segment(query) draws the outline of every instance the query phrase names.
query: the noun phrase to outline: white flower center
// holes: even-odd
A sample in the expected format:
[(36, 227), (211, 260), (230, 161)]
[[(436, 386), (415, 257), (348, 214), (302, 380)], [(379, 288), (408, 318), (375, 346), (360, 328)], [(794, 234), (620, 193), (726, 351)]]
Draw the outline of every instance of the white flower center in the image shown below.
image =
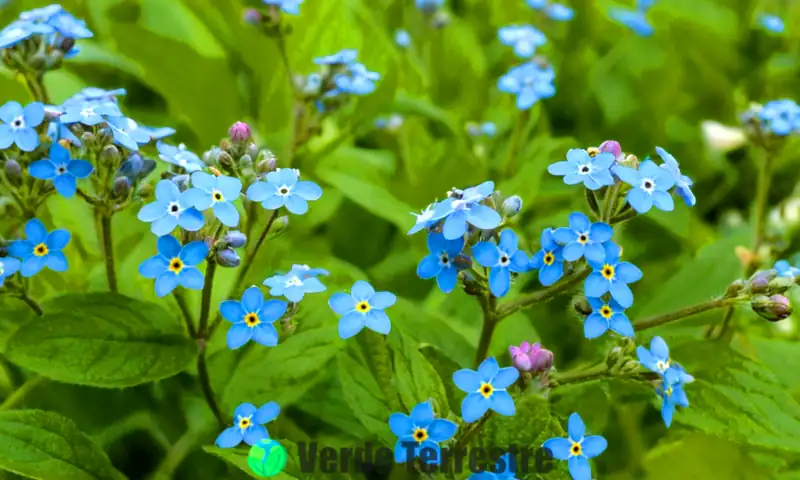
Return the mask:
[(95, 115), (95, 112), (93, 107), (86, 107), (81, 110), (80, 115), (84, 118)]
[(664, 361), (659, 360), (656, 365), (656, 368), (662, 373), (669, 369), (670, 363), (669, 365), (669, 361), (664, 362)]
[(581, 175), (587, 175), (591, 173), (591, 166), (588, 164), (582, 164), (584, 165), (580, 165), (578, 169), (578, 173)]
[(168, 213), (169, 214), (174, 216), (177, 217), (180, 215), (181, 211), (180, 205), (176, 202), (170, 202), (167, 209)]
[(500, 252), (500, 254), (499, 265), (504, 267), (509, 265), (510, 261), (510, 257), (504, 252)]
[(291, 186), (287, 185), (281, 185), (277, 190), (277, 195), (282, 196), (288, 196), (291, 192)]
[(25, 128), (25, 124), (24, 117), (22, 116), (17, 116), (12, 120), (11, 125), (12, 129), (17, 130)]
[(67, 171), (67, 169), (66, 164), (61, 164), (56, 166), (56, 175), (62, 175), (66, 173)]
[(301, 286), (303, 285), (303, 281), (297, 277), (293, 276), (284, 282), (284, 288), (286, 288), (294, 286)]
[(652, 179), (648, 178), (644, 178), (641, 183), (641, 188), (645, 191), (650, 194), (652, 194), (655, 188), (655, 183)]

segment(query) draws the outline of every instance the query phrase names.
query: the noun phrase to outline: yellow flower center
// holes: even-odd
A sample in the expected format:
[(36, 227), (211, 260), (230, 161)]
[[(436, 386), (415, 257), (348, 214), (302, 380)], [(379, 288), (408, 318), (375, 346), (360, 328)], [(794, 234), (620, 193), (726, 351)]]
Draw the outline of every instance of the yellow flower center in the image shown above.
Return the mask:
[(491, 397), (492, 394), (494, 389), (492, 385), (488, 383), (483, 383), (479, 391), (481, 395), (487, 398)]
[(543, 261), (545, 265), (551, 265), (554, 263), (555, 259), (554, 254), (553, 256), (552, 252), (547, 252), (544, 257)]
[(673, 392), (673, 386), (672, 388), (671, 386), (666, 389), (665, 394), (667, 397), (671, 396)]
[(424, 428), (416, 428), (413, 433), (414, 438), (417, 443), (421, 443), (425, 441), (428, 437), (427, 430)]
[(252, 328), (260, 324), (261, 322), (257, 314), (255, 313), (249, 313), (245, 316), (244, 320), (247, 326)]
[(656, 365), (658, 369), (662, 372), (667, 372), (665, 371), (669, 368), (670, 364), (669, 360), (665, 361), (667, 362), (662, 361), (658, 361)]
[(34, 255), (40, 257), (45, 256), (48, 254), (49, 250), (45, 243), (41, 243), (37, 245), (36, 245), (33, 251)]
[(602, 269), (601, 273), (602, 273), (603, 277), (608, 280), (612, 280), (613, 279), (615, 275), (615, 271), (614, 266), (606, 264)]
[(589, 147), (588, 149), (587, 147), (587, 153), (591, 156), (589, 157), (593, 157), (600, 153), (599, 148), (595, 147)]
[(244, 417), (239, 419), (239, 428), (243, 430), (247, 429), (251, 424), (251, 422), (250, 417)]
[(356, 306), (356, 310), (362, 313), (366, 313), (370, 311), (371, 309), (369, 302), (365, 301), (360, 301)]
[(574, 442), (573, 441), (570, 451), (572, 456), (576, 456), (581, 455), (582, 451), (582, 447), (580, 443)]
[(585, 234), (581, 234), (580, 236), (579, 234), (577, 241), (581, 244), (586, 244), (588, 241), (588, 236)]
[(600, 314), (606, 319), (608, 319), (612, 316), (613, 312), (613, 311), (608, 305), (604, 305), (600, 310)]
[(168, 269), (172, 272), (176, 274), (180, 273), (183, 269), (184, 265), (181, 259), (176, 257), (172, 259), (171, 258)]
[(224, 200), (224, 197), (221, 192), (217, 191), (214, 191), (212, 195), (214, 201), (219, 202)]

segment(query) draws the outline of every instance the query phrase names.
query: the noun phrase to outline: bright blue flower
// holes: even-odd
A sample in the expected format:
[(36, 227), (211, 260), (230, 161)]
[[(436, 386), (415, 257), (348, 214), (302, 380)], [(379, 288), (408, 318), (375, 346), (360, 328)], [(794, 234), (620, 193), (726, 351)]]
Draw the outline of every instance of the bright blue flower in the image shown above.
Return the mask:
[(458, 270), (453, 260), (462, 252), (465, 242), (463, 237), (453, 240), (446, 240), (442, 234), (437, 232), (432, 232), (428, 234), (427, 243), (430, 254), (421, 260), (417, 268), (417, 275), (423, 279), (428, 279), (436, 277), (437, 284), (444, 293), (450, 293), (455, 287), (457, 283)]
[(318, 268), (312, 268), (307, 265), (293, 264), (290, 273), (298, 276), (302, 279), (313, 278), (320, 276), (329, 276), (330, 274), (326, 269)]
[(677, 405), (686, 408), (689, 406), (689, 401), (683, 386), (688, 383), (687, 378), (694, 379), (690, 376), (686, 375), (682, 368), (673, 366), (664, 373), (662, 386), (656, 389), (657, 394), (661, 395), (662, 401), (661, 415), (666, 427), (670, 428), (673, 417)]
[(275, 275), (266, 279), (263, 284), (269, 287), (271, 296), (283, 296), (293, 303), (301, 301), (306, 293), (319, 293), (326, 290), (325, 285), (315, 276), (309, 274), (310, 270), (303, 270), (294, 265), (289, 273)]
[(398, 29), (395, 33), (394, 38), (395, 44), (403, 48), (408, 47), (411, 43), (411, 37), (407, 30), (403, 29)]
[(501, 456), (495, 464), (489, 467), (491, 469), (478, 473), (473, 473), (469, 478), (469, 480), (517, 480), (516, 475), (518, 468), (518, 463), (516, 457), (510, 453), (506, 453), (505, 455)]
[(378, 293), (367, 281), (357, 281), (353, 286), (350, 294), (336, 293), (329, 299), (329, 306), (336, 313), (342, 315), (338, 326), (340, 337), (346, 339), (353, 337), (366, 327), (380, 334), (388, 335), (391, 329), (390, 320), (384, 310), (390, 307), (396, 303), (396, 297), (393, 293), (384, 291)]
[(313, 63), (320, 65), (346, 65), (355, 62), (358, 52), (354, 49), (345, 49), (334, 54), (315, 58)]
[(373, 92), (376, 87), (375, 83), (382, 77), (379, 73), (368, 71), (366, 67), (359, 63), (350, 63), (347, 67), (346, 72), (337, 74), (334, 79), (337, 94), (340, 93), (355, 95), (365, 95)]
[(168, 163), (182, 168), (190, 173), (202, 170), (204, 166), (202, 160), (194, 153), (187, 149), (185, 145), (181, 144), (177, 146), (170, 145), (163, 142), (158, 142), (156, 146), (159, 153), (159, 158)]
[(107, 90), (95, 87), (86, 87), (71, 97), (64, 103), (101, 102), (99, 103), (112, 102), (116, 103), (116, 96), (123, 96), (127, 94), (126, 89), (122, 88)]
[(274, 5), (279, 6), (281, 10), (285, 13), (293, 15), (297, 15), (300, 13), (299, 10), (300, 5), (302, 4), (304, 0), (263, 0), (264, 4), (269, 5)]
[(251, 185), (246, 192), (246, 196), (250, 201), (261, 202), (264, 209), (275, 210), (284, 207), (290, 212), (297, 215), (305, 214), (308, 210), (308, 201), (318, 200), (322, 194), (322, 190), (316, 183), (309, 181), (298, 181), (299, 175), (298, 170), (285, 168), (268, 173), (266, 177), (266, 182), (259, 181)]
[(54, 4), (48, 6), (36, 8), (26, 11), (20, 13), (19, 19), (24, 21), (39, 22), (43, 23), (49, 21), (51, 18), (64, 11), (61, 5)]
[(77, 187), (77, 179), (82, 179), (86, 178), (93, 172), (93, 168), (92, 164), (84, 160), (72, 159), (69, 150), (55, 142), (51, 145), (49, 157), (32, 163), (29, 167), (29, 172), (31, 176), (38, 179), (47, 181), (52, 180), (55, 188), (58, 193), (67, 198), (71, 197), (75, 194)]
[(758, 113), (762, 123), (764, 130), (778, 136), (785, 136), (800, 131), (800, 108), (794, 100), (787, 99), (768, 101)]
[(57, 142), (62, 139), (66, 140), (71, 144), (79, 147), (83, 144), (78, 137), (71, 131), (68, 125), (65, 125), (57, 121), (51, 121), (48, 125), (48, 129), (47, 134), (53, 142)]
[(529, 269), (539, 269), (538, 276), (540, 283), (544, 286), (550, 286), (560, 279), (563, 275), (564, 270), (563, 265), (564, 260), (563, 255), (563, 246), (557, 243), (554, 237), (554, 230), (546, 227), (541, 234), (541, 249), (532, 257), (529, 265)]
[(259, 344), (270, 347), (278, 345), (278, 333), (273, 324), (281, 318), (286, 311), (288, 306), (286, 302), (272, 299), (265, 301), (264, 296), (258, 287), (252, 286), (244, 292), (241, 301), (227, 300), (220, 304), (220, 310), (222, 317), (233, 323), (227, 334), (227, 347), (233, 350), (240, 348), (252, 339)]
[(641, 279), (643, 275), (639, 268), (628, 262), (620, 262), (620, 248), (612, 242), (604, 243), (605, 257), (602, 262), (588, 262), (594, 270), (587, 278), (584, 285), (584, 290), (587, 297), (600, 297), (609, 292), (622, 308), (628, 308), (633, 304), (634, 296), (628, 284), (634, 283)]
[(459, 238), (466, 234), (469, 224), (478, 229), (487, 230), (496, 228), (502, 221), (500, 214), (491, 208), (480, 203), (494, 192), (494, 184), (491, 180), (476, 186), (465, 189), (458, 198), (454, 197), (449, 198), (436, 205), (432, 219), (439, 220), (445, 219), (442, 231), (445, 239), (452, 240)]
[(772, 33), (779, 34), (784, 33), (785, 27), (783, 20), (779, 17), (775, 15), (763, 14), (759, 16), (759, 22), (763, 28)]
[(546, 6), (544, 10), (545, 14), (551, 19), (555, 21), (568, 21), (574, 18), (574, 11), (570, 8), (562, 4), (557, 4), (553, 3)]
[(26, 240), (18, 240), (11, 243), (8, 250), (8, 256), (21, 260), (20, 272), (23, 277), (30, 277), (38, 273), (45, 267), (56, 272), (64, 272), (69, 268), (67, 259), (62, 251), (70, 241), (71, 237), (70, 233), (62, 229), (54, 230), (48, 233), (42, 222), (35, 218), (28, 221), (25, 226)]
[(35, 35), (45, 35), (54, 33), (55, 29), (48, 25), (34, 23), (30, 21), (19, 20), (10, 24), (0, 31), (0, 49), (9, 48)]
[(498, 80), (498, 89), (502, 92), (516, 95), (516, 105), (519, 110), (528, 110), (541, 99), (550, 98), (555, 95), (555, 88), (553, 84), (555, 73), (551, 66), (542, 66), (532, 62), (528, 62), (521, 65), (513, 67)]
[(624, 337), (634, 337), (634, 331), (633, 327), (625, 312), (625, 310), (619, 303), (612, 299), (607, 302), (600, 298), (587, 297), (587, 299), (593, 310), (593, 311), (586, 319), (584, 323), (584, 334), (587, 339), (593, 339), (598, 337), (610, 330)]
[(575, 148), (568, 150), (565, 161), (556, 162), (548, 166), (548, 173), (557, 176), (563, 176), (564, 183), (568, 185), (575, 185), (581, 183), (588, 189), (597, 190), (605, 186), (614, 185), (614, 180), (609, 170), (616, 160), (612, 153), (603, 152), (591, 157), (586, 150)]
[(239, 212), (233, 204), (239, 198), (242, 188), (242, 182), (237, 178), (222, 175), (218, 177), (204, 172), (194, 172), (191, 176), (193, 188), (189, 189), (181, 197), (200, 212), (211, 208), (215, 215), (225, 226), (234, 227), (238, 225), (240, 218)]
[(204, 224), (203, 214), (193, 207), (191, 200), (191, 195), (186, 192), (181, 192), (173, 180), (163, 179), (156, 184), (155, 193), (156, 200), (142, 207), (138, 214), (138, 219), (147, 223), (151, 223), (151, 232), (159, 237), (171, 233), (178, 225), (185, 230), (193, 232), (200, 230)]
[(86, 27), (85, 21), (76, 18), (68, 12), (62, 10), (62, 11), (50, 17), (46, 22), (47, 24), (51, 26), (63, 37), (75, 39), (82, 39), (91, 38), (95, 35)]
[(640, 36), (645, 37), (651, 36), (655, 31), (652, 26), (646, 18), (644, 12), (640, 10), (632, 10), (617, 8), (610, 10), (609, 14), (612, 19), (633, 31), (635, 33)]
[(114, 143), (133, 151), (137, 151), (140, 145), (146, 144), (151, 141), (151, 136), (147, 130), (142, 128), (133, 120), (123, 116), (112, 117), (107, 120), (107, 124), (111, 131)]
[(568, 461), (568, 467), (573, 480), (591, 480), (591, 468), (588, 459), (596, 457), (603, 453), (608, 445), (606, 439), (599, 435), (585, 435), (585, 424), (577, 413), (573, 413), (568, 419), (568, 438), (552, 438), (544, 442), (542, 446), (550, 451), (555, 459)]
[(500, 368), (495, 358), (491, 357), (483, 361), (476, 371), (468, 369), (462, 369), (454, 373), (453, 380), (457, 387), (468, 394), (462, 402), (461, 407), (462, 418), (467, 424), (477, 421), (489, 410), (504, 416), (514, 416), (516, 409), (513, 399), (506, 389), (515, 383), (519, 376), (519, 371), (513, 367)]
[(564, 245), (563, 254), (564, 261), (573, 262), (585, 257), (587, 261), (602, 262), (605, 257), (605, 250), (602, 244), (610, 240), (613, 234), (613, 228), (604, 222), (598, 222), (592, 223), (586, 215), (580, 212), (575, 212), (569, 215), (569, 228), (559, 228), (554, 231), (553, 236), (557, 242)]
[(496, 125), (492, 122), (485, 122), (481, 125), (480, 129), (481, 133), (486, 136), (490, 137), (495, 135), (496, 133)]
[(219, 435), (215, 441), (215, 445), (221, 448), (233, 448), (239, 445), (243, 441), (251, 446), (257, 444), (261, 439), (269, 438), (269, 434), (264, 425), (274, 420), (280, 414), (280, 406), (274, 401), (268, 403), (257, 409), (255, 406), (249, 403), (242, 403), (236, 409), (233, 416), (234, 426), (226, 429)]
[(142, 125), (138, 125), (138, 130), (143, 131), (149, 135), (151, 139), (160, 140), (175, 134), (176, 130), (170, 127), (151, 127)]
[(429, 13), (434, 11), (440, 7), (444, 5), (444, 0), (415, 0), (415, 4), (416, 8), (424, 12)]
[(2, 257), (0, 260), (0, 287), (2, 287), (4, 283), (5, 279), (13, 275), (19, 271), (21, 266), (21, 261), (15, 258), (9, 257)]
[(663, 376), (670, 367), (669, 349), (665, 341), (659, 336), (651, 338), (650, 351), (639, 345), (636, 351), (640, 364), (649, 370), (659, 374)]
[(10, 101), (0, 107), (0, 119), (3, 123), (0, 126), (0, 150), (9, 148), (12, 144), (16, 144), (19, 149), (25, 152), (32, 152), (39, 144), (39, 138), (35, 128), (39, 126), (44, 119), (45, 114), (44, 105), (38, 102), (34, 102), (27, 105), (23, 108), (18, 102)]
[(549, 0), (526, 0), (527, 5), (531, 8), (538, 10), (542, 9), (543, 8), (547, 5)]
[(105, 122), (107, 117), (117, 117), (122, 115), (117, 105), (109, 102), (104, 103), (88, 102), (64, 104), (64, 114), (59, 117), (59, 122), (66, 124), (80, 123), (89, 126), (94, 126)]
[(547, 41), (544, 34), (530, 25), (514, 26), (501, 27), (498, 31), (498, 35), (501, 43), (507, 46), (513, 47), (515, 54), (520, 58), (530, 58), (535, 52), (537, 47), (544, 45)]
[(800, 268), (793, 267), (787, 260), (779, 260), (774, 264), (773, 269), (775, 269), (779, 277), (785, 277), (793, 279), (800, 276)]
[(410, 235), (431, 227), (439, 221), (434, 216), (437, 204), (431, 204), (419, 214), (413, 213), (412, 211), (411, 215), (415, 215), (416, 219), (414, 226), (409, 230), (407, 234)]
[(696, 198), (691, 189), (693, 182), (689, 177), (682, 175), (677, 160), (670, 154), (661, 147), (656, 147), (656, 151), (665, 163), (660, 167), (670, 172), (675, 181), (675, 191), (684, 201), (687, 206), (692, 207), (696, 204)]
[(498, 298), (506, 295), (510, 289), (511, 279), (511, 272), (522, 273), (527, 272), (529, 260), (527, 255), (522, 251), (518, 249), (518, 237), (511, 229), (505, 229), (501, 232), (498, 244), (486, 241), (481, 242), (472, 247), (472, 254), (476, 261), (482, 266), (490, 269), (488, 281), (491, 293)]
[(406, 463), (408, 459), (409, 444), (414, 444), (414, 458), (418, 457), (422, 449), (432, 449), (436, 451), (435, 459), (428, 464), (439, 464), (441, 460), (439, 443), (451, 439), (457, 431), (457, 424), (449, 420), (434, 417), (433, 409), (430, 402), (423, 402), (416, 405), (410, 412), (410, 416), (400, 413), (393, 413), (389, 418), (388, 423), (392, 433), (398, 437), (394, 450), (395, 463)]
[(676, 183), (676, 178), (670, 170), (660, 168), (652, 160), (646, 160), (640, 164), (638, 169), (617, 165), (612, 168), (612, 172), (624, 182), (634, 187), (627, 194), (626, 199), (633, 209), (642, 214), (646, 213), (654, 206), (663, 211), (672, 211), (674, 207), (674, 201), (669, 191)]
[(142, 262), (139, 267), (139, 272), (144, 278), (155, 279), (155, 291), (158, 297), (163, 297), (169, 294), (178, 286), (193, 290), (201, 290), (204, 285), (204, 276), (196, 266), (205, 260), (209, 253), (209, 248), (204, 241), (195, 241), (182, 246), (176, 238), (170, 235), (158, 237), (157, 244), (158, 254)]

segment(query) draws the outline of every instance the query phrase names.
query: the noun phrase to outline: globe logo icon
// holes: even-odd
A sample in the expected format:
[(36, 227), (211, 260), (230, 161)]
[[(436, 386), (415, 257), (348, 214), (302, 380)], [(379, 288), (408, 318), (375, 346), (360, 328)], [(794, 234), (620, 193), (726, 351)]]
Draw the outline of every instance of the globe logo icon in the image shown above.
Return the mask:
[(249, 467), (254, 474), (259, 477), (271, 477), (276, 475), (281, 472), (285, 468), (287, 460), (287, 453), (285, 448), (276, 441), (269, 438), (266, 438), (259, 441), (251, 447), (247, 460)]

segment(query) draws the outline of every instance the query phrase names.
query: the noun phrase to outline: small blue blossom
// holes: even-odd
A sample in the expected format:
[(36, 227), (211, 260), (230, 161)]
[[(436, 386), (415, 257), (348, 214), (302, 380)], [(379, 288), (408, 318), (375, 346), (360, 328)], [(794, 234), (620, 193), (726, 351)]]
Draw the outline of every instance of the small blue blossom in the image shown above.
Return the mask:
[(675, 181), (675, 191), (684, 201), (687, 206), (692, 207), (696, 204), (696, 198), (691, 189), (693, 182), (690, 178), (681, 173), (677, 160), (670, 154), (661, 147), (656, 147), (656, 151), (664, 162), (660, 167), (670, 172)]
[(668, 192), (676, 183), (676, 179), (669, 167), (665, 169), (660, 168), (652, 160), (646, 160), (640, 164), (638, 169), (617, 165), (612, 168), (612, 172), (624, 182), (633, 187), (627, 194), (626, 198), (628, 203), (640, 214), (647, 213), (655, 205), (660, 211), (672, 211), (674, 207), (674, 200)]
[(496, 463), (487, 470), (482, 472), (472, 474), (469, 478), (469, 480), (517, 480), (516, 474), (518, 470), (518, 463), (516, 457), (510, 453), (506, 453), (498, 459)]
[(115, 117), (122, 116), (118, 106), (114, 103), (102, 103), (85, 101), (81, 103), (65, 103), (64, 108), (64, 112), (59, 118), (59, 122), (66, 124), (80, 123), (89, 126), (95, 126), (100, 124), (106, 122), (106, 117)]
[(140, 145), (147, 144), (151, 139), (149, 132), (145, 129), (140, 127), (135, 121), (127, 117), (121, 116), (117, 117), (111, 117), (107, 119), (107, 124), (111, 131), (114, 143), (133, 151), (137, 151)]
[(53, 142), (57, 142), (62, 139), (66, 140), (71, 144), (79, 147), (83, 145), (78, 137), (73, 133), (69, 126), (56, 121), (51, 121), (48, 125), (47, 135), (51, 138)]
[(615, 161), (614, 155), (605, 151), (592, 157), (585, 149), (574, 148), (569, 150), (564, 161), (556, 162), (548, 166), (548, 173), (557, 176), (563, 176), (564, 183), (568, 185), (575, 185), (581, 183), (588, 189), (597, 190), (605, 186), (614, 185), (614, 180), (609, 169)]
[(142, 262), (139, 267), (139, 272), (144, 278), (155, 279), (155, 291), (158, 297), (163, 297), (169, 294), (178, 286), (193, 290), (202, 290), (204, 283), (204, 276), (197, 267), (208, 256), (209, 248), (204, 241), (195, 241), (182, 246), (176, 238), (170, 235), (158, 237), (157, 244), (158, 254)]
[(44, 105), (38, 102), (34, 102), (27, 105), (23, 108), (22, 105), (14, 101), (9, 101), (0, 108), (0, 119), (3, 123), (0, 126), (0, 150), (9, 148), (14, 143), (21, 151), (28, 152), (33, 151), (39, 144), (39, 138), (35, 128), (39, 126), (44, 119), (45, 114)]
[(394, 113), (396, 114), (391, 114), (388, 118), (384, 117), (377, 118), (375, 122), (375, 126), (380, 129), (385, 130), (389, 132), (394, 132), (398, 130), (402, 127), (404, 123), (404, 119), (402, 115)]
[(592, 308), (593, 312), (587, 317), (584, 323), (584, 334), (587, 339), (593, 339), (598, 337), (610, 330), (624, 337), (634, 337), (634, 331), (633, 327), (623, 308), (619, 303), (612, 299), (607, 302), (600, 298), (589, 297), (587, 299)]
[(251, 446), (254, 445), (264, 438), (269, 438), (268, 432), (264, 425), (276, 419), (280, 412), (280, 406), (274, 401), (268, 403), (257, 409), (255, 406), (249, 403), (242, 403), (236, 409), (233, 416), (234, 426), (227, 428), (219, 435), (215, 441), (215, 445), (221, 448), (233, 448), (239, 445), (243, 441)]
[(232, 202), (238, 200), (242, 189), (242, 182), (237, 178), (222, 175), (216, 176), (203, 172), (194, 172), (191, 176), (192, 188), (186, 191), (181, 198), (199, 211), (203, 211), (210, 208), (223, 225), (233, 228), (239, 224), (240, 214)]
[(557, 243), (554, 237), (554, 230), (546, 227), (541, 234), (541, 249), (532, 257), (529, 265), (529, 269), (539, 269), (538, 276), (540, 283), (544, 286), (550, 286), (560, 279), (563, 275), (564, 270), (563, 265), (564, 260), (563, 255), (563, 246)]
[(659, 374), (663, 376), (670, 367), (669, 349), (662, 337), (656, 336), (651, 339), (650, 350), (638, 345), (636, 350), (638, 359), (641, 365), (651, 371)]
[(555, 74), (552, 66), (539, 65), (533, 62), (529, 62), (513, 67), (498, 80), (498, 89), (502, 92), (516, 95), (516, 105), (519, 110), (528, 110), (541, 99), (550, 98), (555, 95), (555, 88), (553, 84)]
[(442, 230), (445, 239), (452, 240), (459, 238), (467, 233), (468, 224), (478, 229), (489, 230), (498, 227), (502, 221), (500, 214), (493, 209), (480, 203), (494, 192), (494, 184), (491, 180), (476, 186), (465, 189), (459, 197), (452, 197), (443, 201), (436, 206), (433, 215), (433, 219), (438, 220), (444, 219), (444, 224)]
[(20, 13), (19, 19), (24, 21), (39, 22), (46, 23), (54, 16), (64, 11), (61, 5), (54, 4), (48, 6), (36, 8), (26, 11)]
[(29, 172), (32, 177), (42, 180), (48, 181), (52, 181), (55, 188), (58, 193), (67, 198), (71, 197), (75, 194), (77, 187), (77, 179), (83, 179), (88, 177), (93, 172), (93, 168), (92, 164), (84, 160), (72, 159), (69, 150), (55, 142), (51, 145), (49, 157), (32, 163), (29, 167)]
[(258, 287), (253, 286), (247, 289), (243, 295), (241, 301), (227, 300), (220, 304), (220, 310), (222, 317), (233, 323), (227, 334), (227, 346), (232, 350), (240, 348), (252, 339), (259, 344), (270, 347), (278, 345), (278, 333), (273, 324), (283, 316), (289, 306), (286, 302), (272, 299), (265, 301), (264, 296)]
[(91, 38), (95, 35), (87, 28), (85, 21), (76, 18), (67, 12), (62, 10), (49, 18), (46, 22), (56, 30), (63, 37), (75, 39), (82, 39)]
[(284, 207), (290, 212), (297, 215), (305, 214), (308, 210), (308, 201), (318, 200), (322, 195), (322, 190), (316, 183), (309, 181), (298, 181), (299, 175), (297, 170), (284, 168), (267, 174), (266, 182), (260, 181), (251, 185), (246, 192), (246, 196), (249, 200), (262, 203), (263, 209), (274, 210)]
[(356, 61), (358, 53), (356, 49), (345, 49), (334, 54), (315, 58), (313, 63), (320, 65), (347, 65)]
[(411, 37), (408, 31), (404, 29), (399, 29), (395, 31), (394, 40), (395, 44), (402, 48), (408, 47), (411, 43)]
[(21, 266), (21, 261), (15, 258), (9, 257), (2, 257), (0, 260), (0, 289), (4, 284), (5, 279), (13, 275), (19, 271)]
[(408, 455), (411, 445), (413, 445), (414, 458), (418, 457), (421, 449), (433, 449), (436, 453), (435, 458), (427, 463), (432, 464), (438, 464), (441, 459), (439, 443), (451, 439), (457, 431), (457, 424), (447, 419), (435, 418), (433, 409), (429, 401), (417, 404), (411, 411), (409, 415), (394, 412), (389, 418), (388, 423), (392, 433), (398, 437), (394, 450), (395, 463), (405, 463), (409, 460)]
[(586, 215), (580, 212), (573, 212), (569, 217), (569, 228), (557, 228), (553, 234), (556, 242), (564, 245), (563, 252), (564, 261), (573, 262), (585, 257), (587, 261), (602, 262), (605, 257), (605, 250), (602, 244), (610, 240), (613, 234), (613, 228), (604, 222), (598, 222), (592, 223)]
[(410, 214), (416, 217), (415, 223), (407, 234), (410, 235), (431, 227), (438, 221), (434, 216), (437, 204), (431, 204), (419, 214), (413, 213)]
[(633, 304), (634, 296), (628, 284), (634, 283), (641, 279), (643, 274), (639, 268), (628, 262), (620, 262), (620, 248), (612, 242), (608, 242), (604, 245), (605, 251), (605, 259), (601, 262), (589, 261), (590, 266), (595, 270), (585, 279), (584, 290), (587, 297), (600, 297), (609, 292), (612, 297), (622, 308), (628, 308)]
[(204, 164), (200, 158), (194, 153), (187, 149), (185, 145), (181, 144), (176, 147), (162, 142), (157, 142), (156, 147), (159, 153), (159, 158), (168, 163), (182, 168), (190, 173), (202, 170), (204, 168)]
[(778, 136), (786, 136), (800, 131), (800, 108), (794, 100), (787, 99), (768, 101), (758, 113), (760, 119), (764, 130)]
[(461, 407), (462, 420), (467, 423), (471, 423), (480, 419), (487, 411), (491, 410), (498, 414), (505, 416), (514, 416), (516, 409), (513, 399), (506, 389), (515, 383), (519, 376), (519, 371), (513, 367), (500, 368), (498, 363), (493, 356), (483, 361), (477, 370), (463, 369), (454, 373), (453, 380), (457, 387), (468, 394), (462, 402)]
[(202, 213), (195, 209), (191, 200), (192, 195), (187, 192), (182, 193), (173, 180), (165, 179), (156, 183), (155, 192), (156, 200), (142, 207), (138, 214), (138, 219), (147, 223), (151, 223), (151, 232), (159, 237), (171, 233), (178, 225), (185, 230), (193, 232), (200, 230), (204, 224), (204, 219)]
[(294, 274), (304, 280), (308, 278), (315, 278), (321, 276), (329, 276), (330, 274), (326, 269), (318, 268), (311, 268), (310, 266), (303, 264), (293, 264), (289, 274)]
[(537, 47), (544, 45), (547, 41), (545, 35), (540, 31), (529, 25), (517, 26), (513, 26), (501, 27), (498, 31), (498, 35), (501, 43), (507, 46), (513, 47), (514, 52), (518, 57), (523, 59), (532, 57), (535, 52)]
[(297, 15), (300, 13), (299, 10), (300, 5), (305, 1), (303, 0), (263, 0), (263, 4), (270, 5), (279, 6), (281, 10), (285, 13), (293, 15)]
[(586, 435), (584, 423), (578, 413), (573, 413), (568, 420), (568, 438), (552, 438), (544, 442), (542, 446), (550, 451), (555, 459), (568, 461), (568, 467), (573, 480), (592, 480), (591, 467), (588, 460), (598, 456), (604, 452), (608, 445), (607, 440), (599, 435)]
[(310, 293), (319, 293), (326, 290), (325, 285), (315, 276), (309, 274), (310, 270), (303, 270), (294, 265), (289, 273), (275, 275), (266, 279), (263, 284), (269, 287), (271, 296), (283, 296), (293, 303), (297, 303), (303, 299), (305, 294)]
[(574, 17), (574, 11), (570, 8), (562, 4), (553, 3), (548, 5), (544, 8), (544, 12), (551, 20), (564, 22), (572, 20)]
[(21, 260), (20, 273), (23, 277), (32, 277), (46, 267), (56, 272), (65, 272), (68, 268), (68, 260), (62, 251), (70, 241), (71, 237), (70, 233), (63, 229), (59, 229), (48, 232), (41, 221), (35, 218), (28, 221), (25, 226), (26, 240), (18, 240), (11, 243), (8, 250), (8, 256)]
[(793, 278), (800, 277), (800, 268), (795, 267), (791, 265), (788, 261), (784, 260), (779, 260), (774, 264), (773, 269), (775, 269), (779, 277)]
[(334, 77), (334, 82), (336, 86), (335, 94), (367, 95), (375, 90), (376, 86), (375, 82), (379, 81), (381, 77), (379, 73), (368, 71), (366, 67), (359, 63), (349, 63), (345, 72), (339, 73)]
[(454, 290), (457, 283), (458, 269), (453, 260), (462, 252), (465, 242), (463, 236), (454, 240), (446, 240), (442, 234), (437, 232), (432, 232), (428, 234), (427, 243), (430, 254), (421, 260), (417, 268), (417, 275), (423, 279), (429, 279), (435, 277), (439, 288), (445, 293), (449, 293)]
[(10, 24), (0, 31), (0, 49), (12, 47), (34, 35), (48, 35), (54, 33), (55, 29), (49, 25), (36, 23), (25, 20), (18, 20)]
[(329, 300), (329, 306), (335, 313), (342, 315), (338, 327), (340, 338), (345, 339), (353, 337), (366, 327), (380, 334), (388, 335), (391, 329), (391, 322), (384, 310), (390, 307), (396, 303), (396, 297), (393, 293), (384, 291), (378, 293), (367, 281), (357, 281), (353, 286), (350, 294), (342, 293), (335, 293)]
[(116, 103), (116, 97), (127, 95), (126, 89), (121, 88), (110, 90), (94, 87), (86, 87), (68, 99), (65, 103), (69, 103), (98, 102), (102, 103), (111, 102)]
[(650, 36), (654, 33), (654, 29), (645, 16), (645, 12), (641, 10), (632, 10), (617, 8), (610, 10), (609, 14), (612, 19), (631, 30), (638, 35), (644, 37)]
[(782, 34), (785, 30), (785, 26), (783, 20), (779, 17), (775, 15), (763, 14), (759, 16), (759, 22), (763, 28), (772, 33), (777, 34)]
[(518, 237), (511, 229), (504, 229), (500, 234), (498, 245), (487, 241), (481, 242), (472, 247), (473, 256), (480, 265), (490, 269), (488, 282), (491, 293), (496, 297), (503, 297), (508, 293), (511, 283), (511, 272), (522, 273), (527, 272), (529, 260), (527, 255), (522, 251), (518, 249)]
[(655, 391), (662, 397), (661, 415), (666, 427), (670, 428), (677, 405), (684, 408), (689, 408), (689, 400), (684, 388), (685, 383), (680, 370), (673, 368), (669, 368), (664, 374), (662, 386)]
[(489, 137), (493, 137), (496, 133), (496, 125), (492, 122), (488, 121), (481, 124), (471, 122), (466, 125), (466, 129), (469, 135), (475, 137), (484, 136)]
[(531, 8), (537, 10), (543, 9), (548, 3), (549, 0), (526, 0), (527, 5)]

